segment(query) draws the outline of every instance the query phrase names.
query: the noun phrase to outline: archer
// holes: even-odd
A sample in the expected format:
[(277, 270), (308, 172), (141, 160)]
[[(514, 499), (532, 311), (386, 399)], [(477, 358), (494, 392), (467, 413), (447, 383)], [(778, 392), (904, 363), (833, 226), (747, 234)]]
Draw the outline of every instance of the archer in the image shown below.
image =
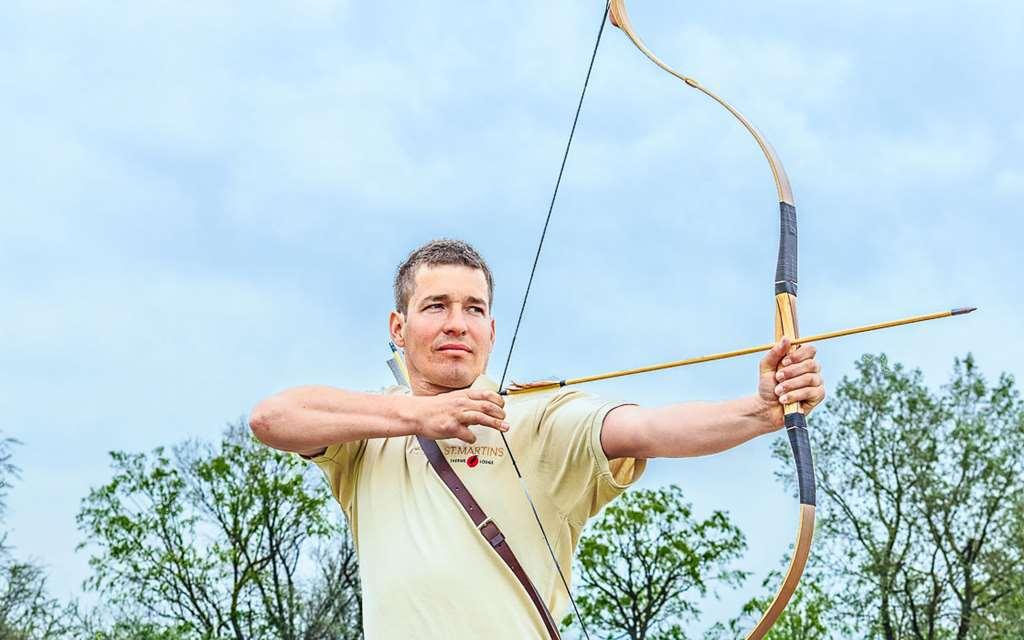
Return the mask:
[[(760, 360), (756, 393), (724, 402), (686, 402), (651, 408), (612, 401), (569, 387), (547, 393), (505, 398), (484, 374), (495, 340), (492, 274), (481, 256), (465, 242), (439, 239), (414, 250), (398, 269), (394, 285), (395, 307), (388, 318), (391, 340), (405, 351), (408, 383), (375, 395), (322, 386), (296, 386), (263, 400), (253, 409), (249, 423), (255, 436), (269, 446), (308, 457), (322, 469), (350, 525), (360, 559), (364, 633), (368, 639), (558, 638), (556, 624), (569, 602), (568, 579), (560, 567), (570, 567), (575, 545), (587, 520), (639, 478), (649, 458), (701, 456), (723, 451), (784, 426), (784, 404), (798, 404), (806, 415), (826, 396), (814, 346), (781, 340)], [(452, 491), (470, 494), (480, 510), (476, 512)], [(529, 501), (514, 482), (521, 469)], [(456, 480), (441, 480), (444, 467), (455, 470)], [(429, 459), (435, 441), (442, 460)], [(537, 536), (532, 507), (544, 534)]]

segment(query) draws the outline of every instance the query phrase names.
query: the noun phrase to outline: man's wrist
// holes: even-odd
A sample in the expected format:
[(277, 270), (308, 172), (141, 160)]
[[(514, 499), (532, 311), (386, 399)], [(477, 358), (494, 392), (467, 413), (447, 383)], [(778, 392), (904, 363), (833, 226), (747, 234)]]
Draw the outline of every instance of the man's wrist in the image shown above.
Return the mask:
[(763, 433), (768, 433), (776, 431), (778, 427), (774, 422), (774, 418), (772, 414), (772, 406), (763, 400), (760, 396), (755, 394), (744, 398), (744, 416), (754, 421), (757, 429)]
[(420, 400), (413, 396), (396, 396), (395, 409), (399, 433), (392, 435), (419, 435), (421, 428), (421, 422), (419, 418), (420, 413), (417, 406)]

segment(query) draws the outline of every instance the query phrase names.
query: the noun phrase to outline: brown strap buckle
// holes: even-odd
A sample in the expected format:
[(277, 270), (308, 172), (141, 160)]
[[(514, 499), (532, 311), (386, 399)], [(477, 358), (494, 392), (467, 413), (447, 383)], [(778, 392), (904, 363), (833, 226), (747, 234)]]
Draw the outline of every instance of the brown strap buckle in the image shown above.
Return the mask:
[(504, 542), (505, 538), (500, 530), (490, 517), (488, 517), (476, 527), (478, 530), (491, 546), (495, 548), (499, 545)]

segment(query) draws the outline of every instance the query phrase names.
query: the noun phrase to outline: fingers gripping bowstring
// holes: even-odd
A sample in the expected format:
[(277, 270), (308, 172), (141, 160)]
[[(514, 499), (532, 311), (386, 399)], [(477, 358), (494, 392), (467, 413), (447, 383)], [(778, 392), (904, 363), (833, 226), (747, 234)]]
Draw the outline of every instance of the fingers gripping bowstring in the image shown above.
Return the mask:
[[(609, 11), (610, 2), (606, 2), (584, 82), (552, 195), (536, 251), (506, 360), (498, 388), (503, 389), (519, 330), (524, 316), (526, 305), (537, 268), (541, 252), (552, 215), (574, 136), (577, 126)], [(556, 569), (569, 597), (571, 604), (585, 636), (589, 640), (590, 636), (574, 598), (564, 572), (561, 567), (525, 482), (504, 432), (499, 432), (515, 471)]]

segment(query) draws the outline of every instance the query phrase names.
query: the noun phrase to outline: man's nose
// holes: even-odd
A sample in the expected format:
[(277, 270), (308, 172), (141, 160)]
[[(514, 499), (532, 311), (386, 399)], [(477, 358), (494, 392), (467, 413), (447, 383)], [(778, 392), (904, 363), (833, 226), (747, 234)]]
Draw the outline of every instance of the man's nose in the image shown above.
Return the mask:
[(465, 320), (465, 315), (461, 307), (453, 306), (447, 316), (443, 329), (445, 333), (453, 333), (464, 334), (467, 330), (467, 324)]

